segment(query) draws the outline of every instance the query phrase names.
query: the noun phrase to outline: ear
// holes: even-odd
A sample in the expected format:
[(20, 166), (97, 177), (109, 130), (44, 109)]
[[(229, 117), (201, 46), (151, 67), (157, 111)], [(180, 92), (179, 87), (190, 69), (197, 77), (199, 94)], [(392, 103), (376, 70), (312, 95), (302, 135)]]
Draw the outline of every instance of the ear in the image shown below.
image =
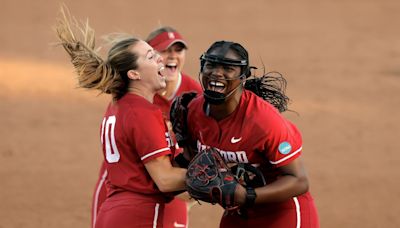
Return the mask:
[(243, 87), (244, 87), (247, 80), (247, 76), (244, 74), (240, 76), (241, 83)]
[(141, 79), (140, 76), (139, 72), (135, 70), (129, 70), (127, 73), (128, 78), (132, 80), (139, 80)]
[(242, 82), (246, 81), (247, 76), (245, 74), (241, 74), (243, 75), (239, 76), (239, 78)]

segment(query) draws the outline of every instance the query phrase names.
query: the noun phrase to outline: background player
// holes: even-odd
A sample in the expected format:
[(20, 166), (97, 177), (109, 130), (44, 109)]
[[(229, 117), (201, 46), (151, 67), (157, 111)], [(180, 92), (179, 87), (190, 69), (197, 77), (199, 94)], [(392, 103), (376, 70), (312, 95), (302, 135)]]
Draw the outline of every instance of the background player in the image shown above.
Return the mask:
[[(97, 217), (95, 227), (162, 227), (162, 223), (164, 204), (171, 199), (172, 195), (166, 193), (185, 189), (184, 178), (187, 170), (173, 167), (169, 156), (174, 148), (167, 127), (160, 109), (152, 103), (155, 93), (166, 86), (165, 79), (160, 72), (164, 67), (161, 56), (149, 45), (144, 41), (130, 37), (121, 40), (114, 44), (109, 51), (107, 59), (103, 60), (94, 50), (94, 31), (87, 25), (83, 28), (76, 24), (70, 24), (73, 20), (65, 16), (59, 20), (56, 26), (56, 31), (63, 46), (69, 55), (78, 75), (79, 86), (83, 88), (97, 89), (104, 93), (112, 94), (112, 99), (106, 111), (101, 126), (101, 137), (107, 173), (106, 182), (107, 196)], [(76, 39), (77, 35), (72, 31), (85, 31), (81, 40)]]
[[(161, 109), (169, 127), (169, 112), (172, 100), (177, 96), (178, 96), (185, 92), (194, 91), (200, 94), (202, 93), (202, 89), (199, 83), (186, 74), (182, 72), (186, 57), (186, 51), (188, 47), (186, 42), (180, 33), (172, 27), (166, 26), (153, 30), (145, 40), (163, 57), (163, 63), (165, 67), (163, 74), (165, 76), (166, 86), (165, 88), (159, 90), (154, 97), (154, 103)], [(186, 202), (183, 200), (175, 197), (171, 202), (166, 204), (164, 212), (164, 228), (187, 227), (188, 223), (188, 208)], [(92, 224), (94, 224), (99, 210), (106, 197), (106, 189), (104, 184), (107, 174), (104, 161), (100, 170), (93, 197), (92, 212)], [(174, 138), (172, 132), (171, 130), (171, 137)]]
[[(253, 188), (249, 186), (245, 189), (241, 184), (235, 194), (235, 200), (241, 207), (239, 213), (227, 213), (222, 217), (220, 227), (319, 227), (317, 214), (313, 199), (308, 191), (309, 184), (303, 163), (300, 156), (302, 152), (302, 140), (301, 135), (296, 126), (284, 118), (279, 112), (287, 110), (287, 103), (288, 99), (280, 89), (273, 83), (277, 82), (276, 78), (265, 75), (263, 77), (250, 79), (251, 75), (247, 50), (237, 43), (222, 41), (214, 43), (201, 58), (201, 67), (200, 80), (204, 90), (204, 95), (195, 99), (189, 104), (187, 121), (190, 138), (194, 139), (198, 150), (208, 147), (216, 147), (227, 163), (235, 164), (248, 163), (258, 168), (264, 175), (267, 183), (261, 187)], [(265, 101), (254, 93), (244, 88), (250, 88), (270, 102)], [(268, 102), (275, 104), (276, 108)]]

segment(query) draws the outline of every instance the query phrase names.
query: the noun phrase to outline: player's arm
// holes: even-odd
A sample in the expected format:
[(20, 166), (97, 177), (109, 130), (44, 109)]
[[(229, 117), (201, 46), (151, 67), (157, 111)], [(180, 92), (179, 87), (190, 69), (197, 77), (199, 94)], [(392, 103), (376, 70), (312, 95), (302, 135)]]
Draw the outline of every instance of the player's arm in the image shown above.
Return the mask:
[(257, 196), (256, 203), (277, 202), (284, 201), (291, 198), (302, 194), (308, 191), (309, 184), (305, 169), (300, 157), (299, 157), (287, 165), (278, 168), (281, 174), (276, 181), (268, 185), (255, 189)]
[[(265, 186), (256, 188), (255, 191), (256, 195), (255, 204), (263, 203), (280, 202), (287, 200), (291, 198), (302, 194), (308, 191), (309, 184), (305, 169), (300, 157), (299, 157), (290, 163), (284, 166), (278, 168), (280, 172), (280, 175), (276, 181)], [(246, 190), (243, 186), (239, 186), (235, 195), (235, 198), (239, 204), (243, 205), (246, 200)]]
[(161, 192), (171, 192), (176, 191), (185, 190), (185, 175), (187, 170), (182, 168), (173, 167), (170, 160), (170, 156), (161, 156), (148, 161), (144, 164), (151, 177), (154, 181)]
[(274, 130), (270, 133), (267, 141), (266, 142), (265, 148), (271, 147), (270, 148), (266, 155), (271, 163), (275, 166), (275, 168), (278, 173), (277, 179), (273, 182), (261, 187), (255, 189), (256, 196), (255, 203), (282, 202), (307, 192), (309, 187), (308, 180), (302, 160), (300, 156), (302, 152), (302, 140), (301, 135), (296, 126), (284, 119), (279, 115), (270, 116), (275, 117), (268, 122)]
[(174, 159), (180, 167), (187, 167), (190, 161), (194, 156), (197, 153), (196, 144), (191, 138), (189, 131), (188, 119), (189, 109), (188, 107), (190, 102), (197, 96), (197, 92), (188, 92), (181, 95), (182, 96), (177, 96), (174, 100), (171, 105), (170, 116), (172, 127), (175, 134), (175, 137), (179, 146), (183, 149), (183, 152), (174, 155)]
[(189, 92), (176, 97), (175, 98), (171, 105), (170, 114), (170, 118), (172, 126), (172, 128), (175, 134), (176, 139), (179, 145), (179, 146), (184, 147), (188, 146), (190, 142), (189, 138), (188, 125), (187, 121), (188, 115), (189, 110), (188, 109), (189, 104), (197, 95), (197, 93), (193, 92)]
[(187, 168), (190, 162), (198, 151), (197, 150), (195, 147), (196, 146), (185, 146), (180, 149), (182, 149), (181, 152), (175, 155), (173, 161), (175, 165), (174, 166), (182, 167), (183, 168)]

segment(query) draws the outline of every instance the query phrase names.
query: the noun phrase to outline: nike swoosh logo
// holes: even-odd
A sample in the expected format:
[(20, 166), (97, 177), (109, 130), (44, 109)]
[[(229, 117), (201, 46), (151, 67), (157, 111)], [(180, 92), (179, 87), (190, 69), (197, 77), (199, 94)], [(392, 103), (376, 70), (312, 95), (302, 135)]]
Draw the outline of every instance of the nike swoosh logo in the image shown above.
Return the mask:
[(174, 223), (174, 227), (177, 228), (186, 227), (185, 224), (182, 224), (178, 223), (175, 221)]
[(238, 138), (232, 137), (231, 139), (231, 143), (234, 144), (240, 141), (241, 141), (242, 137)]

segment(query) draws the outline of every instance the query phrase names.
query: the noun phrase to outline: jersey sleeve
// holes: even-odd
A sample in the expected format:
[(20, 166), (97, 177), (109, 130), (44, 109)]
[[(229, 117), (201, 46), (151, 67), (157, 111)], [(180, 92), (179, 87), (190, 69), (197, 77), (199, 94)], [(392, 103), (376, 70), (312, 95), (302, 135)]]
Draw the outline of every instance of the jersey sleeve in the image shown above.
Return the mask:
[(278, 120), (274, 121), (273, 128), (269, 135), (267, 143), (266, 148), (268, 148), (267, 155), (270, 163), (275, 166), (278, 167), (286, 165), (301, 155), (302, 149), (302, 138), (300, 133), (296, 126), (289, 121), (282, 117)]
[(136, 121), (135, 127), (133, 133), (134, 144), (141, 160), (145, 163), (155, 158), (162, 156), (171, 154), (170, 145), (170, 137), (160, 110), (143, 110), (143, 112), (132, 121)]

